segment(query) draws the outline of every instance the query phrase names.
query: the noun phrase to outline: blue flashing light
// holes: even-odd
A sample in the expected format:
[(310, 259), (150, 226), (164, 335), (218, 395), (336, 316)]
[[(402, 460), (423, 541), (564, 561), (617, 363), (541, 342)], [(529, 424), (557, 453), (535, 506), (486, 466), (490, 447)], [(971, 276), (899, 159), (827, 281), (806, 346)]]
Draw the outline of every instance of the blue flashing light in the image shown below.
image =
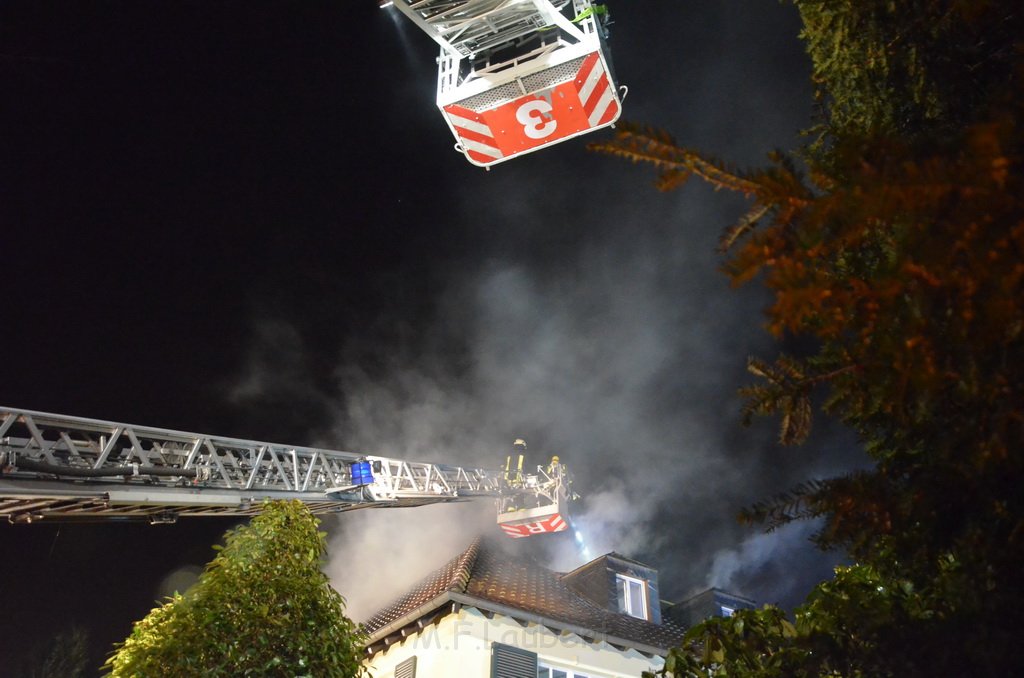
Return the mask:
[(371, 465), (369, 461), (360, 461), (351, 463), (352, 484), (357, 485), (368, 485), (373, 483), (374, 481)]

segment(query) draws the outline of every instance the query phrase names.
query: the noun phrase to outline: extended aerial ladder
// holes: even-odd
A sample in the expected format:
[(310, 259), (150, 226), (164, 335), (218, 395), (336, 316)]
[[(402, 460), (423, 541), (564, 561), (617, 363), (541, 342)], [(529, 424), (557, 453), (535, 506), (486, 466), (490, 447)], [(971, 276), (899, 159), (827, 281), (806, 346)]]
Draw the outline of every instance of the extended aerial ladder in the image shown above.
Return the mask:
[[(501, 472), (307, 447), (294, 446), (177, 431), (10, 408), (0, 406), (0, 514), (13, 523), (62, 520), (146, 520), (152, 523), (171, 523), (183, 516), (250, 516), (260, 512), (262, 503), (276, 499), (301, 499), (315, 515), (374, 507), (407, 507), (493, 496), (499, 502), (499, 523), (503, 505), (515, 504), (535, 510), (518, 516), (520, 524), (538, 521), (536, 507), (550, 505), (551, 512), (565, 512), (564, 503), (548, 501), (552, 487), (549, 482), (542, 488), (535, 482), (505, 477)], [(549, 528), (522, 528), (530, 534), (560, 530)]]
[(457, 141), (456, 147), (471, 163), (485, 167), (614, 124), (621, 114), (621, 96), (613, 78), (605, 41), (609, 20), (606, 5), (598, 0), (381, 0), (381, 7), (395, 7), (439, 44), (436, 102)]

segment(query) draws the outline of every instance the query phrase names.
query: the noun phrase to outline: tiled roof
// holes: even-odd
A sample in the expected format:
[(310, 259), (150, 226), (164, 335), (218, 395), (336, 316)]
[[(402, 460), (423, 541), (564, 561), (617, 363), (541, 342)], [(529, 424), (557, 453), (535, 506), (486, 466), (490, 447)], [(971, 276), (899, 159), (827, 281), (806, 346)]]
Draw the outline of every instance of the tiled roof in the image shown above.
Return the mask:
[[(409, 591), (378, 612), (363, 624), (371, 639), (381, 629), (395, 622), (427, 605), (446, 592), (463, 592), (468, 581), (480, 548), (480, 540), (476, 539), (468, 549), (420, 581)], [(423, 610), (424, 615), (430, 610)]]
[(734, 609), (757, 609), (757, 602), (716, 588), (711, 588), (680, 602), (667, 607), (667, 616), (682, 626), (689, 627), (711, 617), (723, 615), (723, 607)]
[(560, 574), (544, 568), (534, 561), (509, 556), (491, 542), (478, 538), (462, 553), (421, 581), (411, 590), (377, 613), (365, 625), (373, 643), (395, 630), (394, 625), (404, 619), (411, 622), (436, 610), (457, 597), (460, 601), (484, 610), (497, 611), (515, 617), (517, 611), (533, 617), (539, 617), (553, 626), (563, 625), (583, 635), (616, 643), (625, 642), (663, 650), (679, 645), (685, 631), (674, 623), (655, 624), (603, 608), (585, 598), (564, 583)]

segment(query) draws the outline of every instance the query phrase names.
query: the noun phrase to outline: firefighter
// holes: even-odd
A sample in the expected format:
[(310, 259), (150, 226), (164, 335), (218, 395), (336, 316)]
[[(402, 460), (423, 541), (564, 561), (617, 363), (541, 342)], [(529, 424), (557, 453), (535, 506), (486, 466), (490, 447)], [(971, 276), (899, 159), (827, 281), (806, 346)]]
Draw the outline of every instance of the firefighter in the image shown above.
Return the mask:
[(505, 472), (505, 477), (508, 484), (512, 487), (520, 487), (524, 485), (523, 469), (525, 460), (527, 447), (526, 442), (522, 439), (516, 439), (513, 444), (514, 448), (513, 454), (507, 458)]
[(596, 16), (598, 26), (604, 39), (608, 39), (610, 35), (609, 27), (612, 22), (607, 6), (603, 3), (594, 3), (589, 9), (585, 10), (573, 19), (573, 23), (577, 23), (588, 17), (592, 16)]

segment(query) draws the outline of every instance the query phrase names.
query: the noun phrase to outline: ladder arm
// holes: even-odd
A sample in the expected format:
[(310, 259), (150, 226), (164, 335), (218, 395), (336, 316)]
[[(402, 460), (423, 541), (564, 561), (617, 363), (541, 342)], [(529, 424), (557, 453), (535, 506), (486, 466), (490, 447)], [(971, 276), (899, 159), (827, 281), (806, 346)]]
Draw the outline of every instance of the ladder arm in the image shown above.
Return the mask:
[(367, 507), (410, 506), (459, 500), (475, 496), (496, 496), (500, 490), (498, 475), (479, 469), (407, 461), (353, 453), (184, 432), (10, 408), (0, 406), (0, 515), (15, 523), (47, 518), (74, 519), (135, 518), (167, 523), (179, 515), (251, 515), (259, 512), (259, 505), (267, 499), (292, 498), (305, 501), (315, 513), (329, 513)]

